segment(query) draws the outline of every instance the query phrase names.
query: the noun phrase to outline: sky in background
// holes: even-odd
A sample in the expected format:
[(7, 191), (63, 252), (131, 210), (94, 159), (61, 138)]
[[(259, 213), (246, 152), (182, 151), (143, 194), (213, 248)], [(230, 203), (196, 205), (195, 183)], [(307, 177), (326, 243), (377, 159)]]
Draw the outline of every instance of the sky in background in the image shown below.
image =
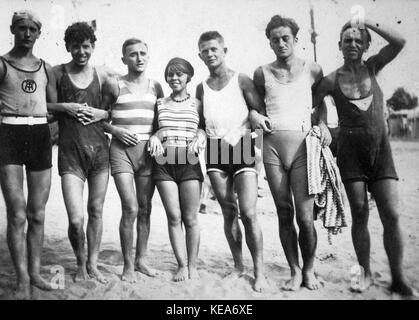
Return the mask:
[[(358, 4), (364, 6), (367, 17), (391, 27), (404, 35), (407, 40), (407, 45), (397, 58), (383, 70), (378, 79), (387, 99), (397, 87), (402, 86), (419, 96), (419, 1), (413, 0), (225, 0), (15, 0), (0, 0), (0, 55), (9, 51), (13, 44), (13, 38), (9, 28), (13, 12), (24, 8), (36, 11), (42, 19), (43, 24), (41, 37), (36, 44), (34, 53), (53, 65), (70, 61), (70, 55), (66, 52), (63, 39), (65, 28), (75, 21), (97, 20), (97, 37), (96, 48), (91, 61), (99, 66), (104, 64), (120, 73), (127, 72), (121, 61), (121, 47), (124, 40), (134, 36), (142, 39), (149, 44), (150, 59), (148, 75), (162, 83), (166, 95), (171, 91), (164, 81), (163, 72), (166, 64), (172, 57), (179, 56), (189, 60), (195, 68), (195, 75), (190, 86), (190, 92), (194, 92), (196, 84), (207, 76), (207, 69), (198, 56), (197, 41), (201, 33), (210, 30), (218, 30), (224, 37), (229, 51), (227, 57), (228, 66), (252, 76), (253, 72), (259, 65), (271, 62), (275, 57), (264, 34), (264, 30), (272, 15), (279, 14), (294, 18), (300, 27), (298, 47), (298, 54), (304, 58), (313, 60), (313, 46), (310, 40), (310, 4), (313, 4), (317, 36), (317, 60), (326, 75), (341, 65), (343, 61), (338, 45), (340, 27), (351, 18), (351, 7)], [(373, 32), (373, 40), (369, 53), (374, 54), (387, 43)]]

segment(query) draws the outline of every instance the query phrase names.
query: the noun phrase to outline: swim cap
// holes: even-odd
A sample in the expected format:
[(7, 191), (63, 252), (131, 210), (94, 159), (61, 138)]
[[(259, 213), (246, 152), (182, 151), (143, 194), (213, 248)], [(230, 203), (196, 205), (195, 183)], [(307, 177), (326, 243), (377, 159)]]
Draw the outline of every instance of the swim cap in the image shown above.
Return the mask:
[(40, 30), (42, 25), (41, 21), (38, 16), (38, 15), (31, 11), (27, 10), (20, 10), (22, 11), (17, 11), (13, 14), (11, 26), (13, 27), (15, 23), (16, 23), (21, 20), (26, 19), (33, 21), (38, 27), (39, 31)]

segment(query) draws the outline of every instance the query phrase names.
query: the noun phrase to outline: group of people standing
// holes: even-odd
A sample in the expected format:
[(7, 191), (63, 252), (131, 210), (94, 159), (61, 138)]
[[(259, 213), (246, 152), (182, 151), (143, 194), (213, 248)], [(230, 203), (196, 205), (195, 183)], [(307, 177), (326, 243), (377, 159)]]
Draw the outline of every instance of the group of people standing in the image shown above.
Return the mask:
[[(367, 187), (374, 197), (384, 228), (384, 242), (392, 273), (392, 291), (407, 295), (413, 294), (402, 273), (402, 238), (398, 221), (396, 184), (397, 176), (384, 126), (383, 97), (375, 78), (376, 74), (399, 53), (406, 41), (387, 27), (366, 21), (362, 27), (346, 23), (341, 32), (339, 46), (344, 58), (344, 65), (325, 78), (318, 64), (301, 59), (294, 54), (299, 27), (294, 20), (274, 15), (266, 27), (266, 36), (276, 57), (275, 61), (257, 68), (252, 78), (228, 68), (225, 60), (227, 51), (222, 35), (216, 31), (205, 32), (198, 39), (199, 56), (209, 70), (209, 76), (197, 86), (194, 98), (188, 90), (188, 84), (194, 74), (194, 68), (187, 60), (177, 57), (169, 60), (163, 76), (173, 92), (165, 97), (160, 83), (147, 77), (146, 71), (149, 60), (148, 45), (140, 39), (130, 38), (122, 44), (122, 61), (127, 67), (127, 75), (117, 76), (110, 70), (92, 66), (89, 62), (96, 40), (93, 28), (85, 22), (74, 23), (65, 30), (65, 45), (72, 58), (70, 62), (52, 67), (32, 54), (32, 49), (41, 32), (41, 22), (34, 12), (18, 11), (13, 14), (11, 28), (15, 41), (13, 49), (0, 58), (0, 179), (7, 210), (7, 240), (17, 276), (16, 298), (30, 298), (30, 284), (47, 291), (53, 287), (40, 276), (40, 255), (43, 241), (45, 208), (51, 185), (51, 146), (48, 122), (59, 121), (58, 170), (69, 221), (68, 235), (77, 260), (76, 282), (92, 277), (104, 284), (109, 280), (96, 268), (102, 232), (102, 216), (110, 169), (121, 201), (122, 214), (119, 228), (124, 264), (121, 280), (136, 282), (136, 270), (152, 277), (159, 273), (145, 263), (150, 229), (151, 201), (156, 185), (167, 214), (169, 237), (179, 267), (172, 280), (198, 279), (197, 261), (200, 237), (197, 215), (199, 207), (202, 181), (208, 175), (224, 216), (224, 232), (234, 260), (233, 276), (243, 276), (242, 235), (238, 221), (239, 215), (244, 227), (245, 239), (253, 260), (254, 278), (253, 289), (260, 293), (266, 286), (263, 264), (263, 239), (256, 213), (258, 183), (255, 159), (248, 161), (245, 152), (255, 155), (254, 130), (264, 131), (263, 160), (270, 189), (277, 209), (280, 239), (291, 271), (291, 278), (284, 286), (284, 290), (298, 290), (302, 285), (313, 291), (322, 287), (314, 269), (317, 238), (313, 220), (314, 196), (308, 194), (306, 135), (314, 124), (320, 128), (320, 142), (325, 148), (333, 141), (327, 126), (327, 110), (322, 99), (329, 94), (335, 99), (340, 129), (337, 141), (337, 160), (353, 214), (352, 237), (359, 264), (364, 268), (366, 277), (361, 290), (367, 289), (373, 282), (369, 261), (368, 204)], [(365, 61), (361, 59), (371, 42), (370, 29), (388, 41), (388, 45)], [(88, 187), (88, 218), (86, 234), (84, 230), (83, 192), (86, 180)], [(28, 194), (25, 200), (23, 189), (23, 165), (26, 169)], [(135, 256), (132, 255), (135, 219), (137, 234)], [(301, 250), (303, 265), (299, 263), (298, 244)], [(24, 234), (26, 221), (28, 225), (26, 240)], [(298, 235), (294, 223), (294, 215), (298, 225)], [(110, 144), (106, 132), (113, 137)], [(87, 255), (84, 249), (87, 236)]]

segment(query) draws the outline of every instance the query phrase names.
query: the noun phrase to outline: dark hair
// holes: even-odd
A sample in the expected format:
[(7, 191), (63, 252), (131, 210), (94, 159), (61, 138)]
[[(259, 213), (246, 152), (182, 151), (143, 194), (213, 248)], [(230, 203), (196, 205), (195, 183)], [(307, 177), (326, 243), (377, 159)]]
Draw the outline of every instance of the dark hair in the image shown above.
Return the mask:
[[(368, 29), (366, 28), (364, 29), (359, 29), (362, 35), (362, 36), (366, 36), (367, 42), (369, 44), (370, 44), (372, 37), (371, 39), (371, 35)], [(352, 25), (350, 23), (346, 23), (342, 28), (340, 34), (340, 41), (342, 41), (343, 34), (347, 29), (352, 28)]]
[(86, 40), (90, 40), (93, 46), (94, 44), (97, 39), (94, 33), (94, 30), (88, 23), (84, 22), (76, 22), (69, 26), (66, 30), (64, 39), (66, 47), (68, 50), (70, 44), (73, 43), (81, 44), (82, 43)]
[(131, 45), (139, 43), (144, 44), (148, 51), (148, 44), (143, 41), (137, 38), (130, 38), (126, 40), (125, 40), (122, 46), (122, 55), (126, 54), (125, 53), (126, 48)]
[(279, 27), (289, 27), (295, 39), (299, 30), (299, 26), (297, 24), (294, 19), (282, 17), (279, 15), (274, 15), (271, 19), (267, 26), (265, 30), (265, 34), (268, 39), (270, 38), (270, 34), (271, 30), (272, 30)]
[(217, 31), (209, 31), (202, 33), (198, 41), (198, 46), (203, 42), (213, 40), (217, 40), (221, 43), (224, 44), (224, 39), (222, 35)]
[(179, 71), (188, 75), (188, 82), (190, 81), (194, 74), (194, 69), (192, 65), (186, 60), (182, 58), (176, 57), (170, 60), (165, 68), (164, 75), (166, 81), (169, 70), (176, 71), (174, 72)]

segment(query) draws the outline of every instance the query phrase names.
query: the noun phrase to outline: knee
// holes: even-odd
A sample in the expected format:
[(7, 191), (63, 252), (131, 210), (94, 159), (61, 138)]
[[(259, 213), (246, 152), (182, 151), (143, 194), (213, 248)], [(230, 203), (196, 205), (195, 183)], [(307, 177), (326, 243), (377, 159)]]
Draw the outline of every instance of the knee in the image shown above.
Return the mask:
[(294, 216), (292, 203), (288, 202), (290, 201), (281, 200), (276, 203), (276, 206), (278, 218), (278, 219), (280, 226), (283, 225), (290, 225), (294, 223), (293, 220)]
[(13, 227), (15, 229), (20, 229), (25, 227), (26, 220), (26, 216), (23, 214), (17, 214), (10, 212), (8, 212), (8, 217), (7, 221), (9, 226)]
[(75, 218), (71, 218), (69, 221), (69, 229), (72, 230), (82, 230), (84, 225), (84, 221), (83, 217), (77, 217)]
[(184, 218), (183, 221), (186, 228), (193, 228), (197, 226), (198, 224), (198, 220), (195, 213), (195, 215), (190, 215)]
[(89, 215), (89, 219), (98, 220), (102, 219), (103, 205), (103, 204), (98, 202), (95, 202), (88, 204), (87, 210)]
[(236, 201), (234, 200), (222, 200), (224, 201), (220, 201), (220, 205), (225, 217), (233, 219), (235, 215), (238, 210)]
[(151, 214), (151, 207), (152, 209), (151, 199), (146, 199), (148, 200), (141, 201), (139, 202), (138, 213), (138, 218), (142, 221), (147, 221), (149, 218)]
[(298, 226), (301, 231), (305, 231), (312, 230), (314, 227), (314, 221), (313, 214), (311, 213), (307, 214), (301, 215), (297, 215), (297, 222)]
[(138, 206), (134, 203), (130, 204), (123, 204), (122, 207), (122, 220), (128, 220), (132, 222), (134, 221), (137, 216), (138, 212)]
[(42, 225), (44, 224), (45, 216), (44, 212), (42, 209), (41, 211), (33, 212), (28, 211), (27, 217), (29, 225)]
[(361, 201), (354, 201), (350, 203), (352, 218), (352, 224), (356, 226), (358, 226), (367, 225), (369, 216), (369, 212), (368, 203), (369, 202), (360, 200)]
[(399, 216), (398, 212), (394, 208), (390, 206), (390, 207), (383, 208), (380, 213), (380, 215), (384, 228), (392, 228), (396, 227), (399, 223)]
[(178, 216), (172, 216), (168, 217), (168, 223), (170, 227), (175, 227), (180, 226), (182, 221), (180, 215)]

